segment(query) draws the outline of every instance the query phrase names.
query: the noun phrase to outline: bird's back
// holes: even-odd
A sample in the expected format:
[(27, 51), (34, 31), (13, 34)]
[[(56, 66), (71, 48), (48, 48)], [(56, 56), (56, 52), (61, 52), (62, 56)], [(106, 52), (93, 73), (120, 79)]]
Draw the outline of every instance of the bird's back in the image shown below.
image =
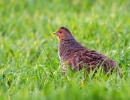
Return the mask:
[(85, 70), (86, 68), (89, 73), (91, 69), (92, 70), (96, 69), (100, 67), (102, 67), (102, 68), (104, 71), (106, 73), (110, 71), (111, 73), (115, 68), (118, 72), (119, 71), (117, 66), (115, 62), (109, 58), (108, 58), (104, 55), (103, 54), (99, 54), (99, 53), (93, 50), (84, 49), (82, 50), (77, 52), (69, 58), (66, 62), (74, 71), (77, 71), (83, 69), (84, 66)]

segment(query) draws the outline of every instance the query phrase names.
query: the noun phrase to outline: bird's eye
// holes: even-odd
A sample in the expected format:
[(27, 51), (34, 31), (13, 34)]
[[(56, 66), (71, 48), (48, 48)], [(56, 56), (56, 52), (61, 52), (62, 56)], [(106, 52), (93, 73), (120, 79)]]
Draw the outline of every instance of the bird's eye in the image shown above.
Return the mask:
[(61, 30), (60, 33), (62, 33)]

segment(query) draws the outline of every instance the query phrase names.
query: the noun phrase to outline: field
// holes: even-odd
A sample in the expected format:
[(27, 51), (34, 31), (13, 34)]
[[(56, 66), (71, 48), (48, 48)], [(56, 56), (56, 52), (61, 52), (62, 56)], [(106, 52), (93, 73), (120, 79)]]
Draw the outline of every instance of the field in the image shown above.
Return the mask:
[[(63, 0), (65, 1), (57, 0), (0, 0), (0, 100), (88, 100), (130, 100), (130, 0)], [(80, 43), (87, 48), (100, 52), (113, 59), (119, 66), (123, 77), (121, 78), (114, 73), (109, 77), (99, 72), (92, 79), (92, 73), (90, 73), (88, 77), (84, 78), (83, 71), (75, 73), (75, 74), (69, 70), (66, 75), (62, 75), (60, 67), (60, 63), (57, 52), (58, 41), (56, 37), (53, 32), (57, 30), (60, 26), (64, 26), (68, 28), (76, 39)]]

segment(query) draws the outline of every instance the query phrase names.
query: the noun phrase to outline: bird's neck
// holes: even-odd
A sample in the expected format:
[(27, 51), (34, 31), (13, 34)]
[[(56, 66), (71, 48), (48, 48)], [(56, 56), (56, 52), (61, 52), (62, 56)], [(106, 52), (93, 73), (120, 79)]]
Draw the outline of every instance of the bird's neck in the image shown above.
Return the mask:
[(58, 50), (58, 54), (61, 61), (65, 61), (69, 59), (68, 58), (76, 52), (82, 49), (84, 49), (84, 47), (79, 44), (74, 38), (69, 38), (71, 39), (63, 39), (59, 41)]

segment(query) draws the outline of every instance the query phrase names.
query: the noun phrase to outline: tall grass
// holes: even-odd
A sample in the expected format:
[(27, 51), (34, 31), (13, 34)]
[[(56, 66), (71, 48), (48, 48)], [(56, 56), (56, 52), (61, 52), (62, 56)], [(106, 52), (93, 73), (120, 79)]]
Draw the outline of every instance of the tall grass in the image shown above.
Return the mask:
[[(59, 100), (77, 100), (75, 99), (84, 100), (88, 99), (93, 100), (99, 100), (103, 99), (108, 100), (130, 100), (130, 34), (130, 0), (109, 0), (105, 1), (101, 0), (63, 0), (65, 1), (57, 0), (0, 0), (0, 100), (42, 100), (46, 99)], [(93, 79), (91, 73), (85, 80), (81, 72), (74, 73), (70, 71), (67, 72), (67, 75), (63, 76), (61, 72), (59, 59), (57, 53), (57, 48), (58, 42), (56, 37), (51, 33), (61, 26), (69, 28), (75, 38), (84, 46), (89, 49), (93, 49), (106, 55), (116, 61), (120, 68), (123, 78), (116, 77), (115, 73), (111, 77), (106, 77), (98, 72)]]

